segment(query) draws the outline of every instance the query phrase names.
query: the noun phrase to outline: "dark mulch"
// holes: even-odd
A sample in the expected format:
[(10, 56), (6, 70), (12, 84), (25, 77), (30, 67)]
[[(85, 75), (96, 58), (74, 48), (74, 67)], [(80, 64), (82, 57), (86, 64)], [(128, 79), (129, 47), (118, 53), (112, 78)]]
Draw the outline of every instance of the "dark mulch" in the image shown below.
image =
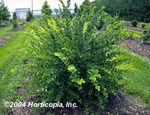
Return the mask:
[[(96, 107), (94, 108), (95, 112), (95, 115), (150, 115), (150, 110), (146, 109), (145, 108), (145, 104), (141, 101), (135, 97), (131, 95), (130, 96), (125, 94), (121, 92), (120, 92), (115, 96), (113, 95), (109, 97), (109, 102), (106, 106), (104, 111), (100, 110)], [(80, 107), (76, 107), (78, 108), (61, 108), (49, 109), (47, 112), (43, 113), (37, 113), (36, 111), (36, 115), (47, 115), (51, 113), (53, 115), (84, 115), (83, 109)], [(12, 115), (23, 115), (21, 114), (28, 115), (34, 115), (34, 113), (31, 108), (27, 107), (22, 107), (20, 108), (13, 108), (12, 110), (13, 112), (9, 114)], [(32, 102), (34, 100), (29, 97), (25, 99), (24, 98), (23, 102), (27, 102), (31, 101)]]
[(17, 31), (22, 30), (26, 27), (22, 24), (23, 25), (20, 25), (16, 28), (9, 30), (9, 32), (13, 32)]
[(116, 114), (121, 115), (150, 115), (150, 110), (145, 109), (145, 104), (141, 101), (135, 97), (131, 95), (130, 96), (123, 94), (125, 93), (120, 92), (115, 96), (110, 96), (109, 98), (109, 102), (104, 111), (99, 113), (101, 114), (99, 115), (111, 115), (109, 114), (118, 115)]
[(4, 46), (8, 41), (9, 39), (13, 38), (14, 34), (8, 34), (2, 37), (0, 37), (0, 48)]
[(129, 26), (125, 26), (123, 27), (129, 30), (141, 32), (143, 32), (144, 28), (140, 27), (135, 27)]
[(21, 24), (17, 26), (19, 27), (9, 30), (9, 32), (13, 32), (17, 31), (22, 30), (27, 26), (24, 25), (29, 25), (27, 24), (32, 23), (30, 22), (32, 21), (28, 22), (25, 24)]
[(9, 24), (0, 25), (0, 28), (2, 28), (10, 25), (12, 23), (7, 23)]
[(143, 42), (139, 39), (133, 38), (128, 38), (130, 39), (126, 39), (125, 42), (120, 42), (120, 44), (126, 43), (125, 44), (127, 45), (125, 46), (123, 47), (137, 54), (147, 58), (150, 59), (150, 43), (141, 43)]

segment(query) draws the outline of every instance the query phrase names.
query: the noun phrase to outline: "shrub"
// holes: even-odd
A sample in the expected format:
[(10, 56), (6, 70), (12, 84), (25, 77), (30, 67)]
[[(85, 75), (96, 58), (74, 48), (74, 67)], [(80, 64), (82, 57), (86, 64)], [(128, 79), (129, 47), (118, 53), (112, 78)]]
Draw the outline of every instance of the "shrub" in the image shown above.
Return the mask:
[(31, 21), (33, 19), (33, 15), (31, 11), (29, 10), (27, 13), (26, 17), (26, 21)]
[(145, 28), (145, 24), (143, 24), (145, 23), (141, 24), (142, 28)]
[(12, 23), (12, 19), (10, 19), (10, 23)]
[(150, 41), (150, 30), (144, 30), (143, 33), (144, 34), (142, 38), (143, 39), (143, 43), (148, 42), (146, 41)]
[(10, 16), (11, 16), (7, 6), (5, 4), (3, 0), (1, 0), (0, 3), (0, 25), (4, 22), (9, 21)]
[(17, 16), (15, 11), (13, 14), (12, 25), (13, 23), (13, 28), (17, 28), (18, 27), (17, 20)]
[(100, 20), (97, 26), (96, 26), (98, 30), (102, 29), (103, 25), (104, 25), (104, 21), (102, 20)]
[[(125, 34), (125, 30), (121, 28), (122, 22), (119, 21), (118, 18), (114, 18), (106, 13), (101, 9), (95, 14), (94, 9), (96, 7), (92, 7), (89, 5), (85, 5), (81, 12), (80, 10), (80, 15), (76, 14), (76, 16), (72, 18), (63, 15), (59, 18), (55, 17), (51, 17), (47, 19), (47, 23), (36, 29), (32, 34), (33, 37), (29, 43), (27, 55), (31, 58), (30, 63), (27, 65), (29, 70), (33, 72), (31, 73), (32, 79), (31, 89), (34, 89), (31, 94), (36, 96), (38, 102), (42, 102), (53, 103), (59, 102), (64, 104), (68, 102), (76, 103), (88, 111), (92, 108), (93, 105), (96, 105), (102, 109), (107, 104), (109, 95), (114, 94), (120, 89), (120, 84), (117, 82), (122, 78), (122, 74), (123, 70), (117, 67), (125, 61), (119, 56), (124, 53), (117, 44)], [(100, 15), (103, 17), (105, 24), (107, 33), (102, 34), (96, 33), (96, 26)], [(88, 3), (88, 0), (84, 1)]]
[(49, 7), (51, 6), (49, 6), (47, 1), (45, 1), (42, 7), (42, 11), (41, 9), (42, 13), (42, 16), (48, 15), (46, 16), (51, 16), (52, 12), (51, 8)]
[(17, 28), (18, 26), (17, 21), (16, 20), (12, 20), (13, 28)]
[(137, 26), (138, 22), (136, 20), (132, 20), (134, 21), (131, 21), (132, 26), (135, 27)]

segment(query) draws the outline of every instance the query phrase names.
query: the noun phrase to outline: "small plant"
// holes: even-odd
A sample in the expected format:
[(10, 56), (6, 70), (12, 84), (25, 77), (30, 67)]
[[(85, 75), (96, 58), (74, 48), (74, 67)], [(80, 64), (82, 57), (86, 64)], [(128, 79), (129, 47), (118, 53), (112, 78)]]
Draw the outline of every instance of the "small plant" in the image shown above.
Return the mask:
[(13, 20), (12, 22), (13, 26), (13, 28), (17, 28), (18, 26), (17, 21)]
[(42, 11), (41, 9), (42, 13), (42, 16), (48, 15), (46, 16), (51, 16), (52, 12), (51, 8), (49, 7), (51, 6), (49, 6), (47, 1), (45, 1), (42, 7)]
[(142, 28), (145, 28), (145, 24), (143, 22), (141, 25)]
[(33, 19), (33, 15), (31, 11), (29, 10), (27, 13), (26, 17), (26, 21), (31, 21)]
[(10, 23), (12, 23), (12, 19), (10, 19)]
[(13, 14), (12, 25), (13, 23), (13, 28), (17, 28), (18, 27), (17, 20), (17, 16), (15, 11)]
[(100, 21), (96, 27), (98, 30), (102, 29), (103, 25), (104, 25), (104, 21), (102, 20), (100, 20)]
[(136, 20), (132, 20), (134, 21), (131, 21), (132, 26), (135, 27), (137, 26), (138, 22)]
[(144, 30), (143, 33), (144, 34), (142, 38), (143, 39), (143, 43), (150, 41), (150, 30)]

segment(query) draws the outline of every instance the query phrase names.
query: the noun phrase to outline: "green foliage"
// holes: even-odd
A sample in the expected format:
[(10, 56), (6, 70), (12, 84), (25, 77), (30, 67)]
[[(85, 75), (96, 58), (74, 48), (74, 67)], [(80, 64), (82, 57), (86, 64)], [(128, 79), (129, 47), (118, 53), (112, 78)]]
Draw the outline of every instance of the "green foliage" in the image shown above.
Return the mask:
[(143, 33), (144, 35), (142, 37), (144, 43), (150, 41), (150, 30), (144, 30)]
[(145, 24), (143, 23), (141, 24), (142, 28), (145, 28)]
[(15, 11), (13, 14), (13, 20), (17, 20), (17, 16)]
[(150, 16), (149, 18), (150, 12), (150, 7), (149, 0), (96, 0), (92, 3), (95, 4), (98, 8), (96, 9), (98, 9), (103, 6), (107, 7), (106, 8), (105, 11), (114, 16), (114, 15), (118, 14), (117, 15), (120, 17), (126, 20), (133, 20), (135, 19), (139, 21), (150, 22)]
[(148, 107), (150, 110), (150, 84), (149, 86), (150, 82), (150, 63), (149, 59), (147, 59), (138, 55), (132, 53), (128, 51), (125, 51), (131, 55), (124, 55), (124, 57), (129, 56), (127, 57), (131, 57), (130, 62), (130, 64), (123, 65), (126, 69), (130, 69), (129, 70), (124, 76), (125, 76), (123, 80), (124, 86), (124, 88), (126, 92), (135, 96), (142, 99), (142, 101), (143, 101), (147, 104), (146, 107)]
[(13, 23), (13, 28), (17, 28), (18, 24), (17, 23), (17, 16), (15, 11), (13, 14), (12, 25)]
[(31, 11), (29, 10), (27, 13), (26, 17), (26, 21), (31, 21), (33, 19), (33, 15)]
[(18, 26), (17, 21), (15, 20), (13, 20), (12, 23), (13, 24), (13, 28), (17, 28)]
[(64, 4), (63, 0), (59, 0), (62, 5), (63, 8), (61, 8), (63, 9), (59, 8), (60, 15), (64, 17), (72, 18), (73, 16), (70, 11), (69, 9), (70, 3), (71, 5), (71, 0), (69, 0), (67, 1), (67, 5)]
[(77, 13), (79, 8), (78, 7), (76, 3), (75, 3), (74, 7), (75, 15)]
[(138, 23), (136, 20), (132, 20), (131, 23), (133, 27), (136, 27)]
[(5, 21), (8, 21), (10, 16), (10, 12), (8, 10), (7, 6), (5, 6), (5, 4), (3, 0), (1, 0), (0, 3), (0, 24)]
[(98, 30), (102, 29), (103, 25), (104, 25), (104, 21), (101, 19), (100, 18), (98, 25), (96, 26)]
[[(17, 87), (18, 89), (18, 86), (23, 86), (23, 83), (25, 74), (24, 70), (21, 70), (24, 68), (21, 68), (23, 62), (22, 62), (24, 58), (24, 54), (25, 52), (21, 49), (26, 46), (25, 45), (26, 42), (29, 38), (29, 33), (31, 32), (32, 28), (32, 26), (38, 26), (39, 22), (36, 20), (31, 23), (22, 31), (15, 32), (11, 32), (11, 34), (14, 34), (14, 36), (13, 38), (9, 40), (7, 44), (1, 48), (0, 49), (0, 114), (2, 115), (6, 114), (7, 115), (12, 111), (8, 111), (12, 108), (4, 108), (4, 101), (12, 102), (16, 102), (16, 95), (18, 95), (18, 93), (16, 90)], [(9, 29), (8, 29), (4, 31), (8, 31), (13, 28), (10, 26)], [(0, 32), (1, 35), (1, 31)]]
[(52, 10), (51, 10), (49, 5), (48, 4), (47, 0), (46, 0), (43, 5), (42, 8), (41, 12), (42, 10), (42, 16), (46, 16), (44, 15), (48, 16), (51, 16), (52, 12)]
[[(75, 102), (89, 112), (93, 105), (98, 105), (102, 110), (107, 103), (109, 95), (114, 94), (120, 89), (120, 85), (118, 82), (122, 77), (123, 70), (116, 67), (126, 61), (119, 57), (123, 53), (120, 49), (116, 44), (125, 36), (126, 30), (123, 29), (121, 25), (124, 24), (117, 17), (113, 18), (101, 9), (95, 13), (95, 7), (88, 5), (88, 0), (86, 0), (82, 5), (79, 10), (80, 13), (77, 13), (75, 17), (71, 18), (63, 12), (59, 18), (53, 17), (47, 18), (47, 22), (35, 29), (32, 34), (32, 38), (27, 49), (26, 55), (31, 58), (30, 62), (27, 66), (33, 79), (30, 88), (30, 95), (34, 95), (38, 100), (38, 102), (60, 102), (65, 104), (67, 102)], [(103, 17), (104, 27), (107, 32), (103, 34), (96, 33), (96, 29), (97, 23), (100, 19), (100, 17)], [(67, 6), (60, 0), (64, 9), (68, 10), (70, 1), (67, 2)], [(33, 92), (33, 88), (35, 89)]]

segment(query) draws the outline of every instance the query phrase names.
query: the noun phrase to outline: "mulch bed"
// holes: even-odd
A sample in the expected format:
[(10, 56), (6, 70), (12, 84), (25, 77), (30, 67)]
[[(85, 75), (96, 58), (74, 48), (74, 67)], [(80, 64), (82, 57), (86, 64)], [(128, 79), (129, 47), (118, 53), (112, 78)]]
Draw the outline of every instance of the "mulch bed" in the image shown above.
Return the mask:
[(8, 41), (9, 39), (13, 38), (14, 34), (8, 34), (2, 37), (0, 37), (0, 48), (4, 46)]
[[(14, 34), (12, 33), (10, 34), (8, 34), (2, 37), (0, 37), (0, 48), (4, 46), (8, 41), (9, 39), (13, 38)], [(19, 25), (18, 24), (18, 28), (15, 28), (8, 31), (9, 32), (15, 32), (16, 31), (23, 30), (26, 26), (23, 24)], [(1, 25), (0, 27), (4, 27), (9, 25), (11, 24), (6, 24), (8, 25)], [(27, 25), (32, 21), (28, 22), (25, 24)]]
[(140, 32), (143, 32), (144, 28), (138, 27), (126, 26), (123, 27), (129, 30)]
[(10, 25), (12, 23), (7, 23), (9, 24), (0, 25), (0, 28), (2, 28)]
[(123, 94), (125, 93), (120, 92), (115, 96), (110, 96), (109, 98), (109, 102), (104, 111), (102, 111), (100, 115), (111, 115), (109, 114), (118, 115), (116, 114), (121, 115), (150, 115), (150, 110), (145, 109), (145, 104), (141, 101), (135, 97), (131, 95), (130, 96)]
[(138, 39), (134, 38), (128, 38), (130, 39), (126, 39), (125, 42), (120, 42), (120, 44), (124, 44), (124, 43), (127, 45), (122, 48), (126, 48), (126, 49), (131, 51), (137, 54), (147, 58), (150, 59), (150, 43), (142, 43), (142, 41)]
[[(100, 110), (97, 114), (96, 112), (95, 115), (148, 115), (150, 114), (150, 110), (145, 109), (145, 104), (140, 101), (140, 100), (133, 96), (128, 96), (121, 92), (120, 92), (115, 96), (110, 96), (109, 98), (109, 102), (105, 108), (105, 110), (101, 111)], [(55, 109), (57, 110), (50, 112), (54, 114), (52, 115), (65, 115), (63, 114), (68, 115), (84, 115), (83, 112), (84, 111), (80, 108), (72, 108), (68, 109)], [(98, 109), (99, 108), (95, 107), (95, 111), (98, 111)]]
[(136, 26), (138, 27), (129, 26), (125, 26), (123, 27), (129, 30), (140, 32), (142, 32), (146, 29), (146, 30), (150, 30), (150, 28), (145, 28), (140, 27)]
[(24, 23), (26, 24), (21, 24), (17, 26), (19, 27), (9, 30), (9, 32), (13, 32), (23, 30), (26, 26), (24, 25), (27, 25), (32, 22), (30, 21), (28, 22)]
[[(98, 113), (95, 113), (95, 115), (150, 115), (150, 110), (146, 109), (145, 108), (145, 104), (141, 101), (135, 97), (131, 95), (130, 96), (123, 94), (125, 93), (120, 92), (115, 96), (113, 96), (113, 95), (109, 97), (109, 102), (103, 111), (99, 111)], [(63, 108), (65, 109), (56, 108), (52, 110), (50, 110), (45, 113), (35, 113), (38, 115), (45, 115), (49, 113), (51, 113), (53, 115), (84, 115), (83, 108), (82, 110), (79, 106), (78, 108)], [(11, 115), (34, 115), (34, 114), (31, 108), (25, 107), (26, 108), (22, 107), (23, 108), (13, 108), (13, 112), (9, 114)], [(29, 98), (28, 98), (22, 101), (26, 102), (30, 100)], [(98, 111), (98, 108), (96, 107), (93, 109), (96, 111)]]

